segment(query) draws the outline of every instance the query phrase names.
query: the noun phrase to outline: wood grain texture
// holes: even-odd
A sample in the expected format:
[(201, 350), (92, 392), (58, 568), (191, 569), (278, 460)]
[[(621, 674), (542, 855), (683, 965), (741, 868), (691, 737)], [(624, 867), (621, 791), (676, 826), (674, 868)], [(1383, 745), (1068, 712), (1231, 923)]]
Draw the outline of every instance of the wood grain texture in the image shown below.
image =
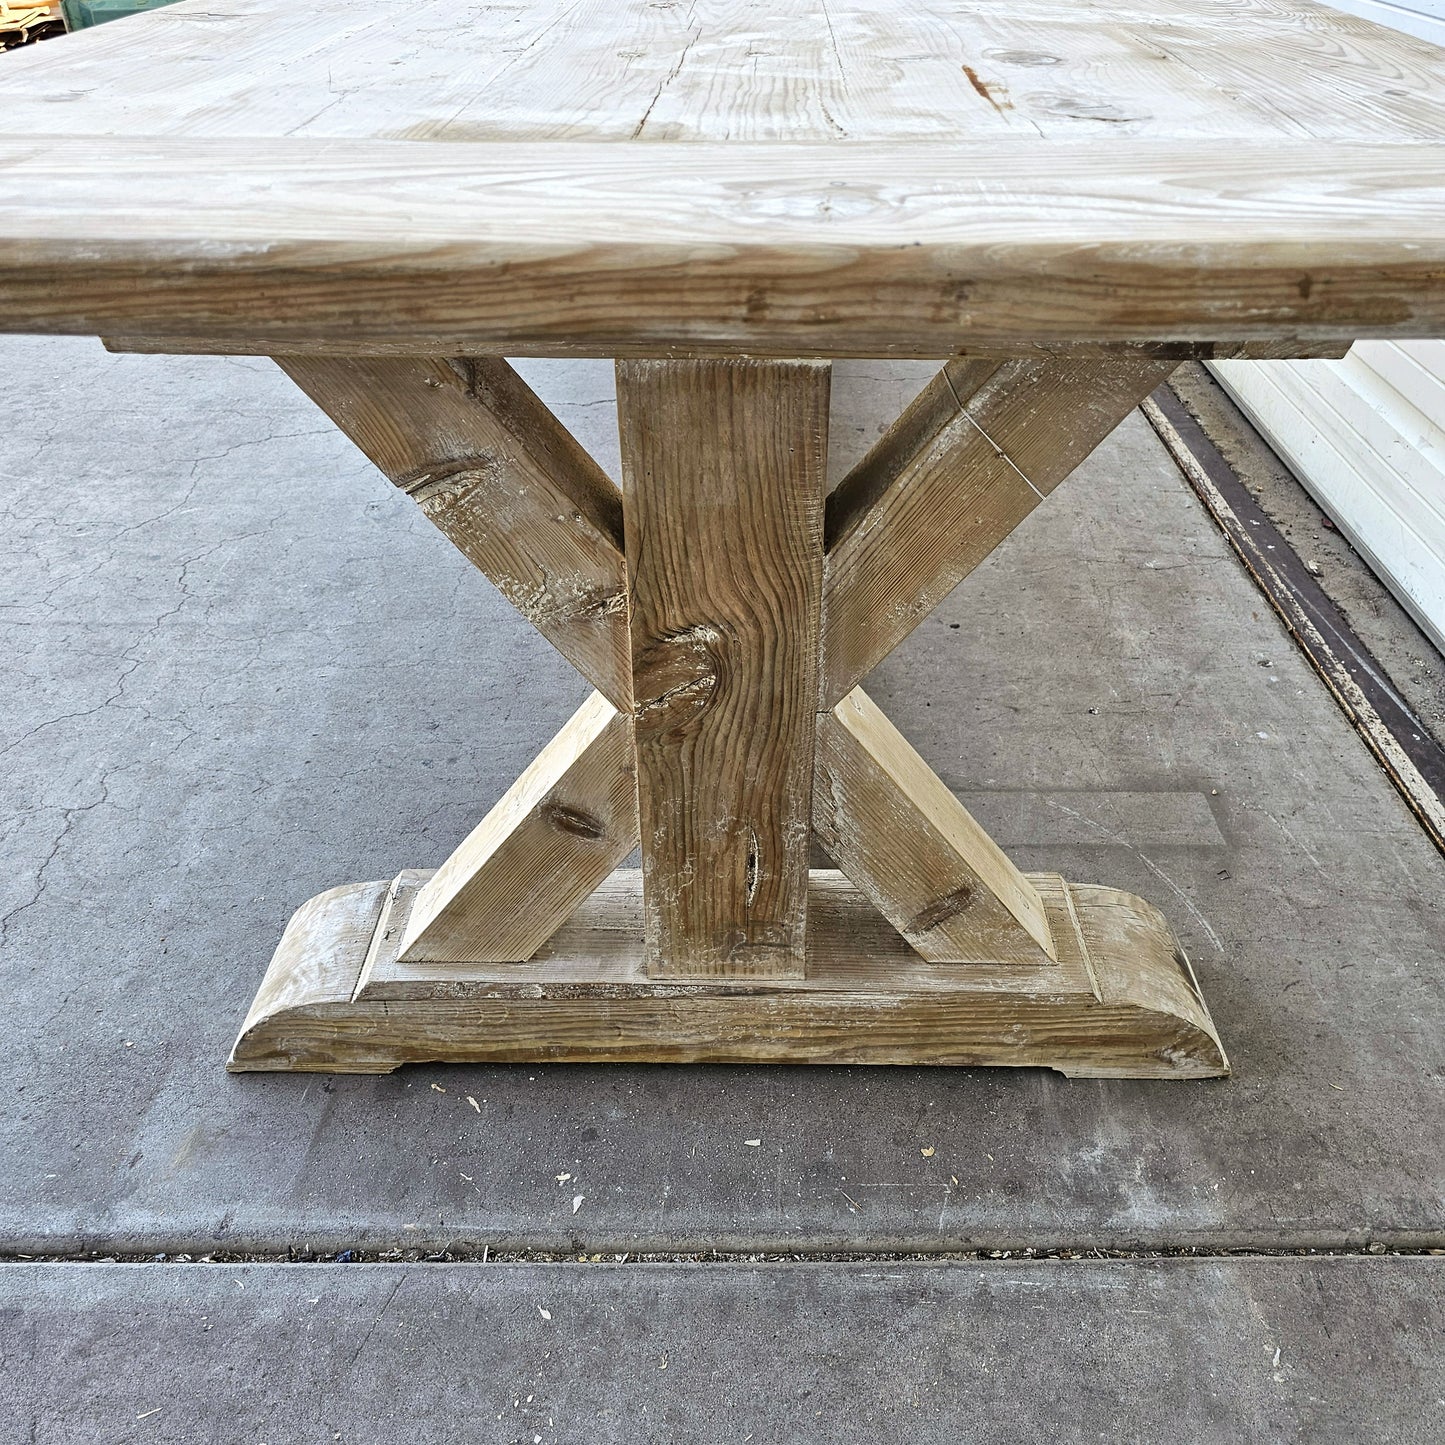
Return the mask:
[(393, 889), (383, 881), (336, 887), (313, 897), (299, 908), (288, 923), (243, 1025), (242, 1036), (272, 1019), (350, 998)]
[[(957, 357), (996, 360), (1015, 360), (1021, 355), (1075, 359), (1115, 359), (1124, 354), (1180, 361), (1339, 359), (1347, 355), (1353, 342), (1339, 339), (1307, 339), (1287, 335), (1255, 341), (1210, 340), (1200, 341), (1025, 343), (1016, 339), (1003, 346), (966, 345), (954, 349)], [(426, 345), (412, 339), (340, 338), (318, 334), (302, 337), (259, 339), (238, 334), (223, 339), (188, 336), (153, 337), (132, 332), (101, 337), (105, 349), (116, 353), (220, 355), (386, 356), (427, 354)], [(672, 359), (705, 359), (750, 352), (757, 348), (721, 341), (695, 340), (668, 348)], [(510, 356), (591, 356), (596, 344), (583, 340), (570, 344), (555, 340), (535, 345), (519, 340), (507, 348)], [(653, 355), (656, 349), (621, 342), (606, 356)], [(813, 355), (846, 355), (829, 344), (808, 348)], [(438, 345), (435, 355), (449, 355), (456, 347)]]
[(304, 11), (285, 0), (194, 0), (127, 24), (72, 37), (60, 54), (15, 54), (6, 64), (6, 115), (16, 134), (239, 138), (290, 136), (313, 143), (377, 139), (477, 143), (588, 137), (611, 142), (956, 142), (963, 139), (1020, 138), (1045, 145), (1115, 135), (1168, 140), (1437, 138), (1445, 127), (1445, 58), (1429, 45), (1302, 0), (1123, 0), (1084, 6), (1073, 0), (1024, 0), (1003, 8), (956, 0), (775, 0), (764, 17), (742, 0), (686, 6), (635, 0), (586, 5), (567, 0), (457, 5), (455, 0), (415, 0), (402, 11), (361, 7), (352, 0), (310, 0)]
[[(1186, 959), (1161, 916), (1146, 902), (1111, 889), (1062, 885), (1047, 874), (1032, 879), (1046, 903), (1061, 952), (1058, 966), (942, 969), (926, 964), (839, 873), (814, 873), (810, 962), (807, 978), (657, 982), (646, 977), (640, 875), (625, 869), (614, 875), (528, 964), (460, 970), (395, 962), (395, 944), (314, 938), (312, 946), (350, 960), (329, 988), (293, 989), (284, 977), (299, 964), (295, 949), (282, 941), (261, 994), (275, 1003), (253, 1011), (231, 1055), (231, 1070), (387, 1071), (409, 1061), (762, 1062), (1038, 1066), (1076, 1077), (1199, 1079), (1227, 1074), (1228, 1065)], [(388, 906), (402, 919), (426, 874), (399, 878)], [(367, 908), (389, 886), (363, 883)], [(369, 986), (355, 988), (369, 950)]]
[(835, 490), (828, 502), (824, 645), (824, 701), (835, 705), (865, 676), (1069, 474), (1172, 369), (1173, 362), (1130, 357), (1104, 361), (1029, 359), (1009, 362), (965, 361), (950, 362)]
[(0, 144), (0, 328), (258, 344), (517, 354), (955, 355), (965, 348), (1161, 340), (1207, 346), (1298, 339), (1302, 352), (1359, 336), (1429, 336), (1445, 331), (1445, 54), (1427, 44), (1299, 0), (1030, 0), (1003, 8), (961, 0), (778, 0), (765, 17), (743, 0), (487, 3), (421, 0), (400, 10), (308, 0), (194, 0), (6, 57)]
[(798, 975), (804, 968), (822, 570), (822, 535), (829, 368), (817, 363), (626, 362), (616, 368), (623, 472), (639, 821), (646, 903), (649, 972), (659, 977)]
[(638, 835), (630, 717), (617, 711), (599, 692), (593, 694), (440, 868), (419, 895), (400, 946), (402, 957), (447, 962), (505, 962), (528, 958), (630, 852)]
[(1092, 960), (1079, 934), (1070, 887), (1056, 874), (1028, 875), (1059, 938), (1057, 962), (1043, 957), (995, 961), (991, 967), (941, 969), (924, 961), (841, 871), (821, 867), (810, 872), (809, 967), (802, 978), (716, 978), (656, 980), (645, 973), (641, 871), (623, 868), (608, 877), (565, 925), (528, 960), (461, 969), (427, 960), (408, 961), (397, 956), (397, 940), (406, 927), (416, 896), (433, 875), (424, 870), (405, 870), (389, 887), (389, 902), (373, 938), (353, 996), (368, 1002), (451, 996), (482, 991), (507, 998), (597, 990), (623, 995), (685, 997), (714, 993), (725, 996), (794, 992), (866, 991), (885, 986), (880, 960), (893, 959), (895, 982), (902, 991), (946, 995), (962, 984), (975, 991), (1099, 995)]
[(830, 712), (819, 716), (812, 817), (818, 840), (836, 864), (924, 959), (938, 963), (1054, 963), (1056, 952), (1043, 903), (1035, 889), (861, 689), (857, 687)]
[(503, 359), (278, 357), (279, 365), (509, 600), (596, 688), (625, 711), (629, 694), (620, 493), (608, 477)]
[(1046, 147), (1009, 136), (948, 146), (549, 144), (168, 140), (158, 147), (111, 139), (0, 142), (0, 329), (210, 339), (274, 352), (330, 340), (357, 351), (379, 342), (453, 354), (950, 356), (971, 347), (1018, 352), (1036, 345), (1299, 340), (1304, 355), (1323, 342), (1445, 333), (1445, 146), (1112, 141)]

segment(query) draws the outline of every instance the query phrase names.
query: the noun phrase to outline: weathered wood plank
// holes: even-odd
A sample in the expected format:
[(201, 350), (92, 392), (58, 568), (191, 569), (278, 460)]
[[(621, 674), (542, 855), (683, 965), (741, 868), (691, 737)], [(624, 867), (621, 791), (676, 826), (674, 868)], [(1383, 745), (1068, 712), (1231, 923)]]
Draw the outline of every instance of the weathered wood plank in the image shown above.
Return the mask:
[(0, 142), (0, 330), (226, 339), (280, 353), (288, 343), (394, 343), (457, 354), (669, 355), (676, 348), (777, 356), (951, 356), (971, 346), (1002, 350), (1072, 344), (1409, 338), (1445, 334), (1445, 146), (1084, 141), (1063, 147), (1007, 136), (952, 145), (551, 143), (476, 145), (395, 141), (57, 140)]
[(649, 972), (658, 977), (799, 975), (804, 968), (822, 567), (822, 531), (829, 368), (824, 364), (743, 362), (621, 362), (617, 370), (623, 463), (637, 773)]
[[(406, 870), (392, 883), (390, 904), (372, 944), (364, 973), (354, 984), (355, 997), (371, 1001), (446, 995), (460, 984), (510, 998), (525, 997), (541, 988), (557, 994), (599, 984), (619, 993), (689, 996), (716, 991), (732, 994), (888, 990), (946, 995), (960, 986), (979, 991), (1017, 991), (1037, 994), (1098, 993), (1097, 985), (1072, 912), (1070, 886), (1056, 874), (1026, 875), (1042, 902), (1058, 942), (1058, 962), (1040, 955), (1024, 960), (999, 960), (990, 968), (943, 968), (925, 961), (840, 870), (817, 868), (809, 876), (810, 920), (807, 970), (801, 978), (771, 978), (655, 980), (645, 972), (641, 870), (616, 869), (528, 961), (468, 966), (399, 958), (396, 941), (405, 933), (414, 900), (432, 875), (425, 870)], [(881, 966), (886, 958), (892, 971), (891, 985)]]
[(880, 661), (1071, 472), (1172, 369), (1172, 361), (1132, 357), (1099, 361), (1023, 359), (1010, 362), (960, 361), (950, 362), (835, 490), (828, 503), (824, 643), (824, 700), (836, 704)]
[(399, 949), (403, 959), (445, 962), (513, 962), (528, 959), (626, 857), (636, 842), (636, 804), (630, 720), (598, 693), (592, 695), (420, 891)]
[(819, 720), (812, 816), (817, 837), (835, 863), (926, 960), (939, 963), (1048, 963), (1057, 957), (1043, 902), (1035, 889), (861, 689), (857, 688)]
[[(1058, 966), (941, 969), (925, 963), (838, 872), (814, 873), (809, 969), (805, 979), (653, 981), (643, 967), (641, 879), (637, 873), (620, 869), (529, 963), (507, 967), (408, 965), (394, 959), (396, 927), (384, 915), (370, 951), (369, 978), (357, 987), (369, 945), (353, 936), (351, 915), (373, 910), (386, 884), (358, 884), (356, 909), (303, 907), (281, 944), (228, 1066), (234, 1070), (387, 1071), (407, 1061), (766, 1062), (1042, 1066), (1076, 1077), (1207, 1078), (1228, 1073), (1228, 1065), (1188, 964), (1164, 919), (1145, 901), (1111, 889), (1068, 885), (1046, 874), (1031, 879), (1045, 901), (1061, 952)], [(391, 891), (388, 914), (401, 921), (425, 875), (403, 874)], [(307, 967), (318, 953), (336, 961), (324, 975)], [(336, 939), (323, 932), (335, 917)]]
[[(1028, 344), (1015, 340), (1000, 348), (971, 344), (958, 350), (960, 359), (1012, 360), (1022, 355), (1075, 359), (1116, 359), (1122, 355), (1148, 356), (1176, 361), (1339, 359), (1347, 354), (1354, 342), (1340, 339), (1308, 340), (1288, 335), (1261, 340), (1162, 341), (1158, 342)], [(450, 355), (455, 347), (440, 347), (433, 354), (415, 340), (329, 337), (323, 334), (279, 340), (234, 335), (224, 339), (180, 336), (154, 337), (133, 333), (102, 337), (103, 346), (114, 353), (218, 355), (342, 355), (347, 356)], [(672, 359), (713, 359), (757, 353), (756, 343), (695, 338), (668, 348)], [(534, 344), (521, 341), (508, 347), (509, 356), (597, 358), (597, 343), (584, 340), (569, 344), (561, 339)], [(653, 356), (657, 348), (625, 343), (615, 344), (603, 359), (632, 355)], [(852, 353), (829, 342), (808, 348), (812, 355), (842, 356)], [(895, 347), (894, 356), (912, 353)], [(925, 358), (942, 361), (941, 355)]]
[(625, 710), (629, 697), (620, 493), (608, 477), (504, 360), (494, 357), (469, 359), (279, 356), (276, 361), (390, 479), (416, 501), (429, 518), (539, 631), (607, 698)]
[(296, 136), (319, 142), (373, 138), (482, 142), (587, 136), (606, 141), (892, 140), (947, 144), (974, 136), (1022, 135), (1044, 144), (1113, 132), (1154, 139), (1427, 137), (1441, 134), (1445, 62), (1433, 47), (1316, 5), (1255, 0), (1126, 0), (1083, 6), (1064, 0), (985, 6), (963, 0), (774, 0), (763, 26), (748, 0), (713, 0), (706, 6), (661, 5), (647, 0), (580, 6), (569, 0), (457, 5), (454, 0), (415, 0), (400, 12), (335, 0), (208, 0), (68, 41), (63, 54), (15, 54), (7, 59), (7, 118), (15, 134)]
[(1429, 336), (1445, 331), (1440, 140), (1445, 133), (1445, 53), (1419, 40), (1293, 0), (1032, 0), (1003, 8), (955, 0), (776, 0), (763, 27), (745, 0), (684, 7), (639, 0), (456, 4), (443, 0), (370, 10), (339, 0), (213, 0), (7, 56), (0, 166), (0, 326), (19, 329), (265, 343), (435, 346), (443, 351), (699, 354), (951, 356), (968, 344), (1299, 339), (1304, 346), (1366, 336)]

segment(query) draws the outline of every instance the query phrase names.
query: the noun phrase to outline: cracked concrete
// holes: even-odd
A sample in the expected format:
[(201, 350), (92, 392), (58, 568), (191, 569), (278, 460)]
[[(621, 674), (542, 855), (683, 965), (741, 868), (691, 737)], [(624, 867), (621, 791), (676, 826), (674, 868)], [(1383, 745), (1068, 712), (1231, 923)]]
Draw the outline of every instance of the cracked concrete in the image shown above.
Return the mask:
[[(924, 1250), (1066, 1245), (1255, 1247), (1441, 1241), (1445, 1175), (1445, 1054), (1439, 979), (1445, 867), (1262, 602), (1140, 418), (1134, 417), (870, 679), (868, 691), (1024, 867), (1132, 889), (1164, 908), (1190, 952), (1237, 1073), (1218, 1085), (1077, 1082), (1033, 1072), (750, 1068), (426, 1067), (379, 1079), (224, 1075), (222, 1062), (283, 925), (298, 903), (332, 885), (438, 863), (586, 695), (587, 686), (266, 360), (111, 357), (92, 341), (8, 339), (2, 345), (11, 372), (50, 378), (44, 406), (11, 418), (0, 466), (6, 527), (0, 541), (0, 805), (4, 812), (0, 969), (10, 1009), (0, 1172), (0, 1246), (22, 1252), (389, 1248)], [(871, 362), (836, 368), (834, 476), (887, 425), (931, 369)], [(529, 362), (521, 369), (614, 476), (619, 463), (606, 364)]]
[[(1084, 1083), (1009, 1071), (415, 1068), (386, 1079), (226, 1078), (220, 1066), (275, 941), (296, 904), (334, 883), (437, 864), (585, 695), (586, 685), (266, 361), (111, 357), (90, 341), (6, 341), (13, 368), (56, 378), (45, 413), (17, 420), (7, 450), (5, 765), (4, 976), (16, 1009), (0, 1238), (14, 1249), (479, 1243), (537, 1247), (929, 1248), (1072, 1243), (1258, 1245), (1435, 1240), (1442, 1220), (1439, 912), (1445, 869), (1226, 551), (1146, 427), (1136, 417), (873, 677), (870, 692), (988, 826), (1004, 828), (1020, 865), (1133, 889), (1165, 908), (1192, 954), (1238, 1075), (1221, 1085)], [(929, 369), (873, 363), (838, 367), (834, 475), (886, 425)], [(618, 469), (608, 367), (590, 363), (526, 363), (525, 370), (608, 469)], [(587, 1178), (586, 1203), (574, 1217), (551, 1179), (566, 1170)], [(1149, 797), (1173, 827), (1150, 828)]]
[[(6, 967), (42, 994), (41, 1017), (79, 992), (91, 999), (106, 1052), (130, 1042), (126, 1073), (159, 1048), (162, 1072), (259, 1107), (298, 1082), (221, 1080), (213, 1070), (289, 907), (332, 882), (438, 861), (586, 688), (350, 449), (264, 361), (109, 358), (91, 343), (10, 341), (20, 360), (65, 374), (32, 440), (17, 434), (9, 456), (12, 710), (4, 742), (15, 822), (5, 902)], [(1307, 991), (1324, 1017), (1302, 1023), (1341, 1045), (1350, 1033), (1347, 1003), (1376, 1010), (1426, 995), (1440, 866), (1243, 580), (1143, 428), (1132, 421), (1070, 487), (1080, 505), (1044, 511), (873, 680), (873, 693), (982, 814), (1027, 792), (1129, 789), (1204, 796), (1221, 827), (1199, 847), (1143, 848), (1086, 815), (1099, 847), (1036, 838), (1015, 849), (1022, 863), (1135, 888), (1167, 908), (1189, 943), (1236, 1058), (1253, 1009), (1231, 1020), (1229, 998), (1252, 994), (1283, 946), (1300, 957), (1278, 991)], [(839, 369), (835, 471), (877, 434), (926, 369), (869, 365)], [(534, 363), (528, 369), (606, 466), (617, 469), (604, 366)], [(1294, 1229), (1367, 1233), (1432, 1230), (1439, 1179), (1423, 1168), (1392, 1219), (1364, 1189), (1345, 1220), (1307, 1209)], [(1282, 1079), (1273, 1099), (1247, 1053), (1226, 1097), (1336, 1116), (1372, 1081), (1357, 1037), (1332, 1111), (1307, 1102), (1325, 1080)], [(1026, 1076), (962, 1075), (917, 1097), (945, 1093), (957, 1124), (990, 1095), (1081, 1100), (1094, 1089)], [(1311, 924), (1331, 932), (1336, 975), (1386, 965), (1406, 994), (1330, 993)], [(1231, 1219), (1206, 1196), (1197, 1210), (1162, 1211), (1138, 1237), (1224, 1237)], [(970, 1236), (1023, 1238), (1030, 1232), (980, 1180)], [(800, 1209), (778, 1195), (763, 1232), (782, 1240), (831, 1212), (822, 1199)], [(1421, 1056), (1392, 1066), (1431, 1095), (1429, 1009), (1405, 1027)], [(799, 1093), (795, 1075), (742, 1072), (738, 1086), (761, 1107)], [(1041, 690), (1036, 655), (1066, 618), (1077, 619), (1052, 644), (1065, 667)], [(920, 1242), (906, 1208), (873, 1211), (890, 1239)], [(1295, 1057), (1304, 1043), (1285, 1027), (1259, 1041), (1264, 1055)], [(628, 1238), (648, 1214), (667, 1240), (666, 1204), (605, 1226)], [(555, 1121), (570, 1071), (535, 1079)], [(896, 1101), (904, 1078), (851, 1075)], [(1429, 1156), (1423, 1139), (1396, 1152), (1402, 1170)], [(1162, 1095), (1190, 1118), (1205, 1091)], [(1059, 1238), (1089, 1226), (1087, 1211), (1068, 1211)], [(599, 1071), (616, 1089), (649, 1071)], [(1342, 870), (1340, 852), (1358, 842), (1370, 855)], [(691, 1229), (715, 1227), (694, 1192)], [(22, 1207), (9, 1218), (16, 1239), (30, 1238)], [(1158, 1090), (1117, 1088), (1123, 1107)], [(398, 1219), (383, 1208), (370, 1228), (394, 1230)], [(175, 1013), (173, 985), (200, 1017)], [(1366, 924), (1363, 941), (1342, 931), (1347, 917)], [(405, 1076), (366, 1088), (408, 1091)], [(190, 1228), (216, 1217), (200, 1200)], [(48, 1057), (58, 1041), (27, 1043)]]

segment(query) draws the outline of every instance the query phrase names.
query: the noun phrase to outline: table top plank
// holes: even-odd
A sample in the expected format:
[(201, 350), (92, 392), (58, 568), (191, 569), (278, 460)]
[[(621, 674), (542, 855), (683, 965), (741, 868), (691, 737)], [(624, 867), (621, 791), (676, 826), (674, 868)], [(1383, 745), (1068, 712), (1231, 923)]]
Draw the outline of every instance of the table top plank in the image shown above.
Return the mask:
[(1006, 9), (974, 0), (556, 0), (487, 4), (434, 0), (380, 12), (342, 0), (186, 0), (168, 9), (5, 56), (0, 127), (0, 328), (383, 347), (420, 344), (579, 354), (925, 354), (1007, 346), (1429, 335), (1445, 330), (1445, 50), (1300, 0), (1022, 0)]
[(1050, 141), (1290, 137), (1381, 142), (1440, 139), (1445, 132), (1445, 52), (1424, 42), (1315, 5), (1264, 0), (1150, 0), (1133, 5), (1024, 0), (1005, 9), (973, 0), (784, 0), (766, 7), (746, 0), (539, 0), (526, 4), (460, 4), (455, 0), (419, 0), (403, 12), (341, 0), (188, 0), (169, 9), (7, 57), (2, 102), (7, 131), (125, 136), (162, 135), (497, 141), (544, 140), (789, 141), (973, 140), (1015, 132)]

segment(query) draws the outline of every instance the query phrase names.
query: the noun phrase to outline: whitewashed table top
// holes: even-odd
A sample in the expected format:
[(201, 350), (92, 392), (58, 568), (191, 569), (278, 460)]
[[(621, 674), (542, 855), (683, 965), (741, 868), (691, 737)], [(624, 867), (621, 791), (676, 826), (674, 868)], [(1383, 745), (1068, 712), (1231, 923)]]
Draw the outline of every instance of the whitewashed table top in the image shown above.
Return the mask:
[(435, 347), (565, 353), (939, 354), (976, 347), (1093, 347), (1165, 340), (1300, 343), (1445, 333), (1445, 50), (1317, 6), (1268, 0), (1151, 0), (1147, 3), (778, 0), (765, 4), (638, 0), (376, 6), (343, 0), (185, 0), (183, 4), (0, 56), (0, 328), (120, 334), (230, 349)]

